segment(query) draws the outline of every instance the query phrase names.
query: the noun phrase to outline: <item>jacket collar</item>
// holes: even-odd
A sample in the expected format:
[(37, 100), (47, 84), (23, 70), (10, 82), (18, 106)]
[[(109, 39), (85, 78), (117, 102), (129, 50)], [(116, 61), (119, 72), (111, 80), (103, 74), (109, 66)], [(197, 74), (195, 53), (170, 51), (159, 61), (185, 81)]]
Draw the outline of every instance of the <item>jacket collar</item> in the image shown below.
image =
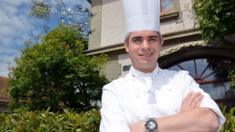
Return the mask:
[(160, 70), (161, 70), (157, 64), (153, 72), (147, 73), (145, 73), (136, 69), (132, 66), (131, 67), (129, 73), (131, 76), (140, 80), (146, 81), (147, 80), (154, 80), (157, 76), (158, 75)]

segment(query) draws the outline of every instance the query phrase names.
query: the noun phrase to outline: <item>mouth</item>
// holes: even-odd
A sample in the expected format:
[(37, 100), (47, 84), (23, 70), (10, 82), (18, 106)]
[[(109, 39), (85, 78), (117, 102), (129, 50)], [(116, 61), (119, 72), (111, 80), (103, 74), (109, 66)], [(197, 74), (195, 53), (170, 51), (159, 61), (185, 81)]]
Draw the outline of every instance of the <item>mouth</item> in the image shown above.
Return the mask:
[(152, 56), (154, 54), (152, 53), (146, 53), (144, 54), (139, 54), (140, 57), (148, 58)]

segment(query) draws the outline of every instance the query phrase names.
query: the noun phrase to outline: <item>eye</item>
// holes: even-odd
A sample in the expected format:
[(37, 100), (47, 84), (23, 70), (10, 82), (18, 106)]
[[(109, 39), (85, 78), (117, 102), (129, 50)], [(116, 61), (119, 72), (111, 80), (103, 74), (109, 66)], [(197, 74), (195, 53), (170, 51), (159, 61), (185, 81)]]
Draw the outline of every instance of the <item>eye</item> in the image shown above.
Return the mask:
[(150, 41), (157, 41), (157, 38), (150, 38)]
[(138, 37), (134, 38), (132, 40), (133, 43), (141, 43), (142, 41), (142, 39)]
[(157, 42), (159, 40), (158, 37), (150, 37), (149, 40), (151, 42)]

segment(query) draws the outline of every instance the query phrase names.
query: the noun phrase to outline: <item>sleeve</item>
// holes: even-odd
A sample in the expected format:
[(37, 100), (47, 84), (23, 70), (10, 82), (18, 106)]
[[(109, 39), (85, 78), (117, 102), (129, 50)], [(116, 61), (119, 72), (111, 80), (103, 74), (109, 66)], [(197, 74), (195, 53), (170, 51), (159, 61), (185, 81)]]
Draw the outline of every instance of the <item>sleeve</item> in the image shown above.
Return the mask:
[(224, 123), (225, 122), (225, 118), (222, 113), (220, 109), (216, 103), (210, 96), (209, 94), (205, 92), (200, 88), (198, 83), (196, 83), (194, 79), (188, 74), (189, 73), (185, 71), (183, 72), (184, 74), (184, 79), (187, 83), (186, 84), (186, 89), (187, 89), (185, 93), (184, 94), (185, 97), (189, 92), (190, 91), (194, 91), (201, 92), (204, 96), (203, 101), (202, 99), (201, 107), (204, 107), (209, 108), (214, 111), (217, 114), (219, 121), (220, 124), (219, 131), (220, 129)]
[(115, 88), (111, 85), (107, 85), (105, 86), (104, 86), (102, 94), (102, 102), (101, 115), (100, 132), (129, 132), (129, 127), (124, 115), (121, 108), (120, 107), (120, 97), (118, 97), (118, 92), (114, 90)]

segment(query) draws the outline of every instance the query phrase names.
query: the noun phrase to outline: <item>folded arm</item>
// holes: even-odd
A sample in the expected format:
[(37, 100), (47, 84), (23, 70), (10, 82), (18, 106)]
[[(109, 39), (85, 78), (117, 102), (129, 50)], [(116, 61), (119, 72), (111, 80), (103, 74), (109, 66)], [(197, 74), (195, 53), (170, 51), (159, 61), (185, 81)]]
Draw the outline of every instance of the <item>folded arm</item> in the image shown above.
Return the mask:
[(219, 125), (217, 117), (215, 113), (209, 109), (207, 108), (197, 108), (195, 109), (190, 111), (179, 113), (175, 115), (161, 118), (156, 119), (158, 123), (159, 131), (163, 131), (165, 132), (169, 131), (171, 132), (175, 131), (186, 132), (214, 132), (218, 129)]
[[(161, 132), (210, 132), (214, 132), (218, 129), (219, 125), (218, 117), (217, 116), (211, 109), (207, 108), (203, 108), (199, 107), (202, 99), (204, 97), (199, 93), (194, 93), (190, 92), (183, 101), (182, 103), (180, 112), (174, 115), (162, 117), (163, 118), (156, 118), (156, 119), (158, 126), (158, 131)], [(144, 126), (146, 121), (144, 120), (143, 120), (131, 126), (130, 127), (131, 132), (145, 132), (146, 130)]]

